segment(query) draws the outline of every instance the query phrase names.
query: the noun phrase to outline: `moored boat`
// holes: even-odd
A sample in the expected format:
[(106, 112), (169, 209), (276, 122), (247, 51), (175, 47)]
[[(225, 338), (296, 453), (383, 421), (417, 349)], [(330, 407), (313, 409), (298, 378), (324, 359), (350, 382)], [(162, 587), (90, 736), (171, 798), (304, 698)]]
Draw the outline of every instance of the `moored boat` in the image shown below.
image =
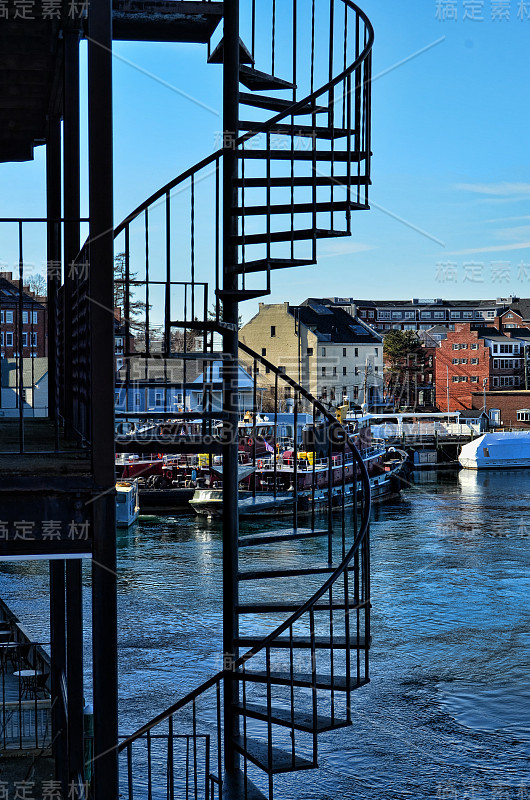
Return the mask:
[(530, 468), (530, 432), (520, 431), (516, 432), (505, 432), (487, 433), (479, 437), (462, 447), (458, 460), (463, 468), (476, 470), (481, 469)]
[(138, 480), (123, 480), (116, 483), (116, 524), (120, 527), (128, 527), (138, 520), (139, 513), (139, 501)]

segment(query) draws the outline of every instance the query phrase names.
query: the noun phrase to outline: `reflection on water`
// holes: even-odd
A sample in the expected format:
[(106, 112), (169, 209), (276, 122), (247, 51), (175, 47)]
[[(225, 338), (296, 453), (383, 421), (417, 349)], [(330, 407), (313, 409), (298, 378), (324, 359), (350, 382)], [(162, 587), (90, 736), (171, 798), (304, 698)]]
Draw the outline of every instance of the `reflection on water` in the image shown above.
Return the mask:
[[(319, 771), (287, 777), (278, 795), (289, 800), (429, 798), (440, 797), (484, 799), (530, 797), (530, 628), (529, 595), (530, 471), (463, 473), (439, 473), (435, 482), (422, 480), (405, 492), (402, 501), (375, 508), (372, 528), (373, 616), (372, 684), (354, 694), (353, 727), (322, 736)], [(121, 731), (128, 733), (220, 667), (221, 639), (221, 526), (190, 517), (144, 518), (132, 529), (118, 533)], [(43, 623), (46, 608), (47, 570), (43, 565), (8, 565), (1, 568), (0, 593), (39, 638), (46, 633)], [(303, 544), (316, 559), (322, 541)], [(261, 528), (255, 521), (243, 524), (243, 531)], [(295, 561), (298, 551), (295, 547), (284, 554)]]

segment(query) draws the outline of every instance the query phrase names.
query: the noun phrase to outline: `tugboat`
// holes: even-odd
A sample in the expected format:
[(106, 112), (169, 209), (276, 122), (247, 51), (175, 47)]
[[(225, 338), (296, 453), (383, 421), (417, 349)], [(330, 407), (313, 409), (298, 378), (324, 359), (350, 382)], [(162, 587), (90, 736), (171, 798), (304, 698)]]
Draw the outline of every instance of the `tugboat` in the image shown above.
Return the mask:
[(138, 480), (121, 480), (116, 483), (116, 523), (118, 527), (129, 527), (137, 521), (140, 509), (139, 502)]

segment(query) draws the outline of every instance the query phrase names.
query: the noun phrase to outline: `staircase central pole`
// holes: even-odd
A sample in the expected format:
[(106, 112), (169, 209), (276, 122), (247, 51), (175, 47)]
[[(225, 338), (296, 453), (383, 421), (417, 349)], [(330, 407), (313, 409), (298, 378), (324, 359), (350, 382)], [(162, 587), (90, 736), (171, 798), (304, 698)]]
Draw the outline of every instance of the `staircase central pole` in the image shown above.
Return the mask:
[(234, 748), (234, 738), (239, 732), (239, 719), (233, 708), (238, 695), (238, 684), (232, 678), (231, 665), (238, 655), (235, 643), (238, 633), (238, 626), (235, 608), (238, 601), (238, 536), (239, 530), (238, 507), (238, 441), (237, 434), (238, 412), (238, 310), (236, 265), (238, 253), (234, 238), (237, 234), (237, 218), (231, 211), (237, 206), (238, 192), (236, 184), (238, 169), (235, 143), (238, 134), (239, 98), (239, 0), (225, 0), (224, 9), (223, 129), (224, 133), (223, 186), (223, 321), (232, 325), (232, 329), (224, 331), (223, 350), (231, 357), (223, 365), (223, 408), (227, 416), (223, 452), (223, 642), (226, 673), (224, 684), (224, 751), (226, 772), (234, 772), (239, 766), (239, 757)]

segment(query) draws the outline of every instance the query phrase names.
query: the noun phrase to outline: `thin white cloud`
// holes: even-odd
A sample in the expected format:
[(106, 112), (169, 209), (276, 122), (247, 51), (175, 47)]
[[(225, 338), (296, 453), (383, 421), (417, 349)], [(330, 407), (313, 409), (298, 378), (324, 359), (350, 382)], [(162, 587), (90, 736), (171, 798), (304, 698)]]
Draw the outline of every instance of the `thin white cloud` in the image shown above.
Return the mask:
[(499, 245), (482, 247), (465, 249), (457, 251), (453, 251), (447, 255), (469, 255), (478, 253), (497, 252), (511, 251), (515, 250), (530, 249), (530, 242), (525, 242), (521, 243), (517, 243), (504, 245)]
[(377, 248), (373, 245), (357, 242), (347, 242), (340, 241), (329, 244), (327, 247), (326, 251), (319, 254), (319, 259), (341, 256), (365, 252), (376, 249)]
[(504, 217), (500, 218), (496, 218), (484, 220), (485, 224), (492, 224), (514, 222), (526, 221), (530, 220), (530, 215), (523, 215), (525, 216)]
[(515, 196), (530, 195), (530, 183), (500, 182), (495, 183), (486, 183), (468, 184), (466, 183), (456, 184), (455, 188), (460, 191), (465, 191), (483, 195), (503, 197), (510, 196)]

